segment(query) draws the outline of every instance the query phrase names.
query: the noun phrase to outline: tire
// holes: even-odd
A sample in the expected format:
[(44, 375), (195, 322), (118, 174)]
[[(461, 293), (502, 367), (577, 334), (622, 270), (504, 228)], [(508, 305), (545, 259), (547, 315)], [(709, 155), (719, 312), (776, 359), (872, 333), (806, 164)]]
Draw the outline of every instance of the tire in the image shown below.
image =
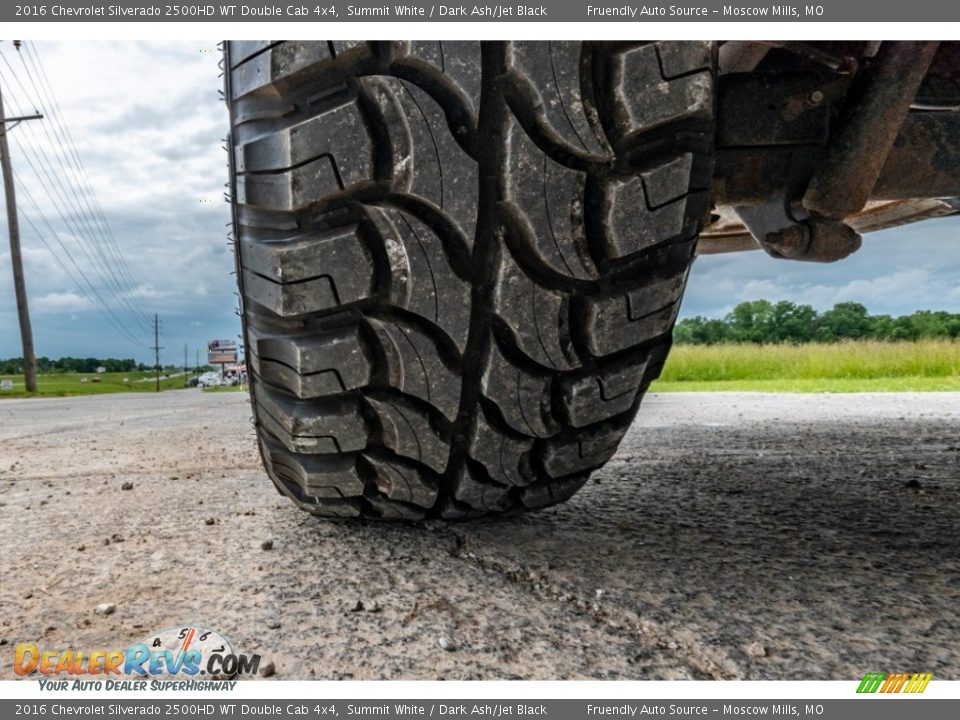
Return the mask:
[(457, 518), (538, 508), (566, 500), (613, 454), (636, 413), (642, 394), (662, 368), (701, 223), (708, 212), (711, 179), (716, 51), (712, 43), (438, 42), (391, 43), (231, 42), (226, 50), (235, 246), (254, 415), (265, 468), (281, 493), (316, 515), (396, 519)]

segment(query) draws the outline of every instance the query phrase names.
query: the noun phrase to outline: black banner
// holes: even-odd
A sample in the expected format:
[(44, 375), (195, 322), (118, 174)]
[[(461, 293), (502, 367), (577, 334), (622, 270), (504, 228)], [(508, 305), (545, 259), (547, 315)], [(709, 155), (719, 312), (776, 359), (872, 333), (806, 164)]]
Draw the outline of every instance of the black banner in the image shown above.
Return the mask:
[(40, 0), (30, 3), (3, 4), (0, 8), (0, 22), (264, 22), (577, 22), (800, 22), (943, 22), (960, 20), (960, 4), (928, 0), (913, 0), (909, 3), (892, 0), (822, 0), (792, 4), (744, 0), (729, 2), (714, 0), (686, 1), (661, 4), (648, 4), (610, 0), (550, 0), (496, 3), (439, 3), (428, 0), (411, 0), (396, 3), (363, 1), (316, 0), (300, 2), (253, 2), (218, 0), (212, 2), (156, 3), (143, 0), (89, 0), (53, 2)]

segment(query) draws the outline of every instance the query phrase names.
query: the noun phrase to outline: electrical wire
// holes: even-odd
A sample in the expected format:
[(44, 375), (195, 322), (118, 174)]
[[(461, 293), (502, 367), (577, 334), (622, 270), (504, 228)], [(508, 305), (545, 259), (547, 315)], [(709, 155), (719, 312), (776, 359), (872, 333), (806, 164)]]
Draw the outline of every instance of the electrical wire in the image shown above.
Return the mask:
[[(93, 213), (94, 217), (99, 217), (99, 230), (95, 229), (91, 214), (90, 196), (96, 198), (86, 183), (84, 196), (79, 195), (75, 187), (65, 187), (53, 162), (43, 148), (42, 142), (29, 123), (24, 125), (31, 137), (33, 143), (17, 143), (34, 175), (42, 181), (42, 187), (91, 267), (99, 266), (95, 256), (101, 260), (100, 284), (119, 304), (143, 330), (148, 330), (150, 323), (141, 300), (140, 307), (136, 306), (130, 299), (134, 285), (128, 266), (121, 268), (117, 257), (122, 258), (115, 241), (109, 242), (103, 228), (107, 226), (101, 210)], [(50, 228), (54, 237), (88, 285), (97, 301), (113, 315), (112, 325), (139, 344), (143, 345), (116, 314), (64, 244), (44, 213), (43, 219)], [(14, 111), (21, 115), (19, 102), (11, 93), (5, 75), (0, 71), (0, 80), (7, 86), (5, 100)], [(62, 148), (66, 130), (60, 125), (58, 142), (44, 126), (48, 140)], [(4, 56), (3, 62), (21, 90), (26, 93), (26, 88)], [(94, 236), (95, 232), (104, 240), (112, 255), (107, 255)], [(78, 167), (79, 157), (75, 147), (68, 151), (73, 160), (74, 168)], [(29, 197), (36, 210), (42, 214), (39, 204), (30, 192)], [(61, 155), (58, 159), (61, 169), (66, 169)], [(41, 241), (50, 249), (43, 235), (38, 232)], [(29, 185), (23, 184), (24, 192), (29, 193)], [(90, 294), (85, 292), (85, 296), (92, 301)], [(80, 286), (71, 273), (72, 280)]]
[[(63, 261), (62, 257), (50, 244), (28, 214), (24, 212), (22, 208), (18, 208), (18, 214), (33, 231), (35, 235), (47, 249), (64, 272), (73, 282), (80, 292), (108, 322), (114, 329), (131, 341), (146, 348), (150, 348), (130, 332), (122, 322), (104, 301), (93, 284), (80, 267), (70, 251), (62, 241), (52, 224), (36, 203), (29, 190), (21, 182), (18, 192), (32, 204), (37, 216), (47, 227), (63, 253), (74, 267), (77, 272), (84, 280), (90, 292), (86, 290), (74, 274)], [(19, 177), (14, 170), (15, 182), (19, 182)], [(2, 177), (0, 179), (0, 187), (3, 187)]]
[[(102, 275), (107, 285), (112, 287), (111, 292), (146, 331), (145, 317), (133, 306), (117, 277), (115, 269), (107, 259), (100, 245), (96, 239), (89, 219), (80, 206), (79, 196), (74, 184), (64, 182), (61, 177), (69, 176), (61, 155), (55, 155), (53, 160), (47, 151), (42, 138), (35, 132), (33, 123), (24, 125), (25, 134), (29, 136), (31, 142), (17, 144), (37, 177), (43, 176), (42, 186), (48, 197), (57, 208), (62, 219), (73, 235), (85, 243), (83, 250), (92, 266), (102, 263), (106, 271)], [(22, 113), (19, 102), (7, 83), (5, 98), (16, 113)], [(58, 142), (51, 136), (48, 126), (41, 122), (48, 141), (53, 146)], [(27, 90), (14, 74), (15, 79), (22, 90)], [(0, 51), (0, 58), (10, 68), (9, 63)], [(0, 70), (0, 81), (5, 81), (5, 74)], [(61, 166), (55, 168), (55, 162)]]
[[(128, 287), (132, 288), (136, 287), (130, 268), (121, 252), (97, 197), (93, 192), (90, 180), (67, 123), (64, 117), (34, 43), (26, 42), (22, 45), (25, 50), (21, 55), (21, 59), (31, 84), (43, 88), (42, 96), (46, 99), (48, 108), (62, 137), (65, 138), (69, 158), (81, 177), (88, 191), (83, 196), (97, 221), (107, 242), (107, 246), (119, 267), (121, 276), (125, 277)], [(133, 295), (144, 315), (149, 315), (149, 310), (141, 296)], [(38, 82), (34, 83), (34, 72)], [(28, 64), (35, 69), (32, 73)]]

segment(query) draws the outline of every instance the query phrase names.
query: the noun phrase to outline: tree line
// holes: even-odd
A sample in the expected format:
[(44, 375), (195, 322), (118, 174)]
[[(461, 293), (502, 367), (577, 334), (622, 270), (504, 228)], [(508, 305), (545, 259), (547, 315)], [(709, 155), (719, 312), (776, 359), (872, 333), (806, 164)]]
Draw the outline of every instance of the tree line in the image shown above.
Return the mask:
[(675, 325), (674, 342), (682, 344), (755, 343), (763, 344), (780, 343), (835, 342), (845, 340), (913, 341), (931, 338), (960, 339), (960, 315), (942, 311), (920, 311), (897, 317), (886, 315), (871, 315), (861, 303), (847, 302), (835, 304), (832, 309), (819, 314), (811, 305), (800, 305), (787, 301), (756, 300), (740, 303), (722, 319), (711, 319), (701, 316), (681, 320)]
[[(132, 359), (98, 358), (76, 358), (67, 356), (57, 359), (42, 357), (37, 357), (37, 368), (39, 373), (45, 374), (62, 372), (91, 373), (96, 372), (97, 368), (102, 367), (108, 372), (126, 372), (151, 370), (154, 366), (147, 366)], [(23, 370), (23, 360), (19, 358), (0, 359), (0, 374), (5, 375), (21, 374)]]

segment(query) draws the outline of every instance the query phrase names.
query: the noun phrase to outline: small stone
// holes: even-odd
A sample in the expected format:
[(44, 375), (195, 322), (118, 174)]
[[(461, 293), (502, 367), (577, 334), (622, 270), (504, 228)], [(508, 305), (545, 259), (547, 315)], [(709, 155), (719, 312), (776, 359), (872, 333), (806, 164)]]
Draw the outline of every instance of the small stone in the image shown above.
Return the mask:
[(114, 613), (116, 609), (116, 605), (112, 603), (102, 603), (97, 605), (95, 609), (95, 613), (97, 614), (106, 616)]
[(261, 541), (260, 546), (261, 550), (268, 551), (273, 549), (274, 544), (272, 539)]
[(913, 478), (915, 479), (911, 479), (904, 483), (904, 486), (911, 489), (918, 489), (922, 486), (918, 479)]
[(454, 640), (448, 636), (444, 635), (439, 638), (438, 642), (440, 647), (445, 651), (450, 652), (457, 650), (457, 646)]
[(34, 596), (33, 595), (32, 591), (29, 591), (24, 594), (24, 598), (26, 599), (30, 599)]
[(76, 548), (79, 552), (81, 552), (85, 551), (86, 547), (85, 545), (82, 544)]
[(279, 629), (281, 626), (281, 622), (275, 618), (271, 618), (267, 623), (267, 627), (270, 629)]
[(216, 522), (215, 518), (211, 517), (207, 517), (204, 521), (205, 525), (210, 526), (214, 525)]
[(129, 481), (125, 482), (121, 485), (121, 490), (127, 491), (128, 490), (132, 490), (134, 486), (132, 482)]
[(362, 612), (365, 608), (364, 604), (361, 600), (357, 600), (354, 605), (351, 609), (351, 612)]
[(275, 665), (273, 661), (269, 661), (259, 669), (259, 674), (263, 677), (270, 677), (276, 673), (276, 669)]
[(758, 641), (754, 641), (745, 647), (745, 651), (748, 656), (758, 658), (767, 656), (767, 651), (763, 644)]
[(374, 600), (370, 600), (365, 603), (365, 608), (367, 612), (373, 613), (377, 613), (381, 612), (382, 608), (378, 601)]

